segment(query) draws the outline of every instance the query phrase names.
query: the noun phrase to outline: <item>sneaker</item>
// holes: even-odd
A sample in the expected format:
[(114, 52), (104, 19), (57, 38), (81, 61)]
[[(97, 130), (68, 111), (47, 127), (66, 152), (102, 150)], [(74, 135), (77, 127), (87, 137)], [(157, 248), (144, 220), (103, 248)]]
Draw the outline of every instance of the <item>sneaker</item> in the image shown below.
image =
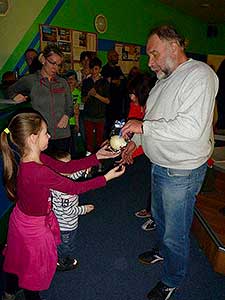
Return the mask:
[(177, 288), (173, 287), (169, 287), (165, 284), (162, 282), (158, 282), (156, 286), (149, 292), (147, 296), (149, 300), (166, 300), (170, 299), (170, 298)]
[(156, 225), (153, 219), (150, 218), (141, 226), (143, 230), (147, 231), (151, 231), (156, 229)]
[(63, 259), (59, 259), (57, 263), (57, 271), (69, 271), (74, 269), (77, 268), (78, 264), (78, 261), (74, 258), (67, 258)]
[(148, 251), (143, 253), (138, 256), (139, 261), (144, 264), (154, 264), (158, 262), (162, 261), (165, 259), (158, 253), (160, 252), (155, 249), (150, 250), (152, 251)]
[(139, 218), (147, 218), (151, 217), (151, 213), (146, 210), (147, 209), (143, 209), (135, 213), (135, 216)]

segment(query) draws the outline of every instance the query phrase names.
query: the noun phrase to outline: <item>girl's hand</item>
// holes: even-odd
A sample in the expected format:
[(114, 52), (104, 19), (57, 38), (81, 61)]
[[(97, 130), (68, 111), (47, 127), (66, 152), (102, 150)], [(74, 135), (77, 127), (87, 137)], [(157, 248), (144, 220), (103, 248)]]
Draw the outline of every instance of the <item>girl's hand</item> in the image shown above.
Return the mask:
[(90, 204), (86, 205), (85, 206), (87, 214), (88, 213), (92, 211), (93, 209), (94, 211), (94, 205)]
[(124, 165), (121, 165), (117, 166), (109, 171), (109, 172), (104, 175), (104, 176), (106, 180), (107, 181), (108, 181), (114, 178), (121, 176), (123, 173), (124, 175), (125, 170), (125, 166)]
[(21, 94), (17, 94), (13, 99), (15, 102), (20, 103), (27, 101), (28, 97), (29, 96), (25, 96)]
[(113, 151), (109, 149), (108, 144), (107, 144), (102, 147), (102, 148), (97, 151), (96, 156), (98, 160), (112, 158), (116, 157), (120, 155), (121, 151), (115, 152), (113, 152)]
[(67, 115), (63, 115), (59, 122), (58, 121), (57, 127), (60, 128), (66, 128), (68, 124), (69, 117)]
[(109, 147), (110, 145), (109, 144), (109, 140), (107, 138), (104, 142), (103, 140), (103, 143), (99, 146), (102, 147), (106, 145)]

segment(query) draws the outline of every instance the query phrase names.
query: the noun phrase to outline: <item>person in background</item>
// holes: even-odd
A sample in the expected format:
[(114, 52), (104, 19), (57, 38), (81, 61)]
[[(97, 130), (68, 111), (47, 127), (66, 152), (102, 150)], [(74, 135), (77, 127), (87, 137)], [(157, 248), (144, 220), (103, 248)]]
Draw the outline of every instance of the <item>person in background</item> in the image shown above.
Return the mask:
[[(70, 118), (69, 123), (70, 123), (71, 135), (71, 146), (70, 150), (72, 159), (77, 158), (80, 156), (85, 156), (86, 151), (85, 150), (86, 148), (84, 143), (85, 139), (86, 138), (83, 138), (80, 132), (80, 125), (84, 126), (79, 119), (80, 112), (79, 107), (80, 109), (81, 99), (81, 93), (80, 89), (76, 88), (78, 87), (77, 75), (76, 71), (72, 70), (68, 70), (64, 76), (68, 83), (69, 84), (72, 95), (73, 104), (74, 108), (74, 116)], [(81, 148), (82, 148), (83, 149), (78, 149), (79, 146)], [(81, 147), (81, 143), (82, 143), (82, 147)], [(78, 140), (81, 139), (81, 141)]]
[(133, 66), (130, 70), (127, 76), (127, 83), (128, 85), (130, 81), (139, 74), (141, 74), (141, 70), (136, 66)]
[(105, 138), (109, 138), (110, 133), (113, 126), (116, 120), (126, 119), (128, 112), (127, 105), (128, 101), (126, 85), (127, 83), (126, 79), (119, 65), (118, 66), (119, 57), (118, 53), (113, 49), (108, 51), (107, 56), (107, 60), (108, 60), (107, 64), (102, 67), (101, 73), (104, 79), (108, 80), (110, 87), (110, 103), (107, 107), (106, 111), (105, 134)]
[(4, 99), (5, 98), (9, 98), (8, 93), (8, 88), (17, 81), (16, 75), (15, 72), (11, 71), (6, 71), (2, 76), (1, 84), (0, 89), (0, 98)]
[(187, 58), (184, 50), (185, 46), (184, 38), (171, 26), (165, 25), (152, 29), (149, 35), (146, 50), (149, 57), (149, 67), (156, 73), (158, 80), (150, 92), (143, 121), (135, 120), (129, 120), (122, 129), (122, 136), (126, 138), (127, 134), (134, 133), (133, 140), (127, 147), (134, 147), (142, 144), (145, 153), (152, 162), (152, 214), (156, 223), (157, 241), (155, 248), (139, 255), (139, 261), (149, 265), (159, 262), (163, 262), (161, 279), (148, 294), (149, 300), (168, 300), (184, 280), (187, 270), (190, 245), (189, 235), (193, 217), (195, 201), (204, 179), (207, 167), (207, 160), (211, 155), (214, 146), (212, 126), (215, 100), (218, 89), (218, 79), (214, 71), (205, 63)]
[[(76, 182), (58, 173), (70, 174), (99, 164), (99, 160), (115, 157), (114, 153), (106, 151), (104, 147), (95, 154), (80, 160), (73, 160), (66, 163), (54, 159), (42, 153), (48, 146), (49, 136), (46, 122), (39, 113), (29, 113), (21, 113), (14, 116), (10, 122), (7, 129), (2, 132), (0, 138), (0, 148), (2, 153), (4, 166), (4, 180), (7, 194), (10, 199), (15, 202), (15, 206), (10, 216), (7, 239), (7, 243), (4, 250), (4, 258), (3, 269), (6, 274), (6, 285), (4, 299), (13, 299), (17, 285), (24, 290), (25, 300), (40, 300), (39, 291), (48, 289), (50, 285), (56, 269), (57, 263), (57, 247), (60, 243), (60, 232), (57, 220), (52, 210), (51, 199), (51, 191), (56, 190), (70, 195), (79, 194), (98, 188), (105, 186), (106, 182), (114, 178), (121, 176), (125, 170), (124, 166), (120, 172), (118, 167), (111, 170), (103, 176), (99, 176), (84, 182)], [(20, 161), (19, 166), (15, 160), (15, 153), (12, 146), (16, 147), (20, 157)]]
[[(86, 51), (82, 51), (80, 55), (80, 63), (81, 69), (77, 71), (78, 88), (80, 89), (82, 88), (83, 80), (91, 76), (91, 73), (89, 65), (91, 59), (95, 57), (95, 52)], [(84, 105), (83, 98), (81, 98), (81, 102), (79, 108), (79, 127), (81, 136), (83, 141), (84, 141), (85, 149), (86, 149), (85, 133), (84, 122)]]
[(38, 57), (38, 53), (35, 49), (31, 48), (28, 48), (25, 52), (24, 54), (25, 60), (29, 68), (30, 65), (31, 67), (32, 62), (36, 56), (37, 57)]
[[(91, 212), (94, 208), (93, 204), (79, 205), (79, 195), (71, 195), (55, 190), (51, 190), (51, 197), (53, 206), (53, 210), (59, 223), (61, 238), (61, 243), (58, 247), (58, 254), (57, 271), (67, 271), (75, 269), (78, 265), (78, 261), (75, 257), (76, 249), (76, 238), (78, 227), (78, 219), (79, 215), (83, 215)], [(67, 162), (71, 161), (71, 156), (69, 153), (62, 151), (57, 151), (53, 153), (50, 156), (63, 162)], [(81, 170), (67, 176), (71, 179), (74, 180), (84, 176), (88, 170)], [(61, 174), (66, 176), (68, 174)]]
[(91, 76), (91, 73), (89, 65), (91, 59), (94, 58), (95, 55), (96, 54), (89, 51), (82, 51), (80, 55), (80, 62), (81, 68), (78, 72), (77, 70), (77, 76), (79, 85), (81, 88), (83, 80)]
[(24, 52), (25, 60), (27, 64), (29, 70), (29, 74), (33, 74), (34, 73), (38, 70), (41, 70), (42, 66), (41, 62), (39, 61), (39, 57), (38, 53), (35, 49), (31, 48), (29, 48)]
[(83, 81), (82, 90), (82, 94), (83, 100), (85, 104), (84, 111), (84, 119), (86, 138), (86, 142), (87, 150), (92, 153), (96, 151), (100, 146), (104, 139), (104, 133), (105, 119), (106, 107), (110, 102), (109, 88), (109, 84), (107, 80), (101, 77), (101, 69), (102, 63), (99, 58), (96, 57), (90, 61), (91, 76)]
[[(129, 113), (128, 116), (128, 120), (130, 119), (143, 120), (145, 112), (146, 103), (149, 95), (150, 90), (152, 89), (155, 83), (155, 78), (152, 77), (146, 74), (140, 73), (139, 72), (131, 78), (128, 82), (128, 89), (130, 100), (131, 100)], [(151, 215), (151, 184), (150, 182), (149, 191), (149, 196), (148, 196), (146, 208), (139, 211), (135, 213), (135, 216), (141, 218), (148, 218), (146, 222), (142, 225), (142, 229), (146, 231), (150, 231), (154, 230), (156, 226), (153, 218)], [(134, 147), (133, 152), (128, 153), (125, 151), (122, 152), (122, 159), (125, 159), (125, 162), (129, 163), (133, 163), (134, 158), (144, 154), (141, 144), (136, 150)], [(151, 162), (150, 164), (150, 173), (151, 171)]]
[(44, 117), (47, 122), (51, 139), (49, 142), (48, 150), (57, 149), (63, 150), (69, 152), (71, 132), (70, 134), (69, 118), (73, 116), (73, 106), (71, 92), (68, 84), (65, 79), (58, 76), (59, 67), (63, 61), (63, 54), (59, 48), (55, 45), (47, 45), (43, 51), (41, 59), (42, 63), (42, 69), (33, 74), (22, 77), (16, 83), (9, 87), (8, 92), (10, 98), (19, 103), (27, 100), (28, 96), (30, 96), (32, 108), (39, 112)]
[(217, 75), (219, 79), (219, 88), (218, 93), (216, 98), (217, 104), (218, 120), (216, 126), (217, 129), (225, 129), (225, 60), (223, 60), (220, 65), (217, 71)]

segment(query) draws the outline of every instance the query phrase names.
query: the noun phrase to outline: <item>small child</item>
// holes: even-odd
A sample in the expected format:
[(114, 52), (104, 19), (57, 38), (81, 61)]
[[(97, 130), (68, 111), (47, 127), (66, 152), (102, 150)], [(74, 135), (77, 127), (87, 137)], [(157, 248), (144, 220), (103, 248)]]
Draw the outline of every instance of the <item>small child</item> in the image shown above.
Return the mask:
[(80, 120), (80, 110), (83, 104), (81, 98), (81, 92), (78, 87), (77, 75), (76, 71), (72, 70), (69, 70), (64, 76), (68, 83), (69, 84), (72, 96), (74, 111), (74, 116), (70, 118), (69, 123), (70, 123), (71, 135), (71, 147), (70, 151), (71, 153), (72, 159), (82, 157), (80, 156), (85, 156), (86, 151), (85, 146), (85, 136), (84, 127), (83, 123), (82, 118)]
[[(75, 248), (75, 242), (78, 226), (78, 216), (91, 212), (95, 208), (91, 204), (79, 206), (79, 195), (71, 195), (55, 190), (51, 190), (52, 198), (53, 210), (58, 220), (61, 236), (61, 244), (57, 247), (58, 252), (58, 256), (57, 271), (66, 271), (71, 270), (76, 268), (79, 262), (74, 258)], [(54, 158), (63, 162), (68, 162), (71, 160), (71, 156), (69, 153), (62, 151), (58, 151), (50, 155)], [(85, 170), (81, 170), (66, 176), (71, 179), (75, 180), (86, 175), (89, 169)]]

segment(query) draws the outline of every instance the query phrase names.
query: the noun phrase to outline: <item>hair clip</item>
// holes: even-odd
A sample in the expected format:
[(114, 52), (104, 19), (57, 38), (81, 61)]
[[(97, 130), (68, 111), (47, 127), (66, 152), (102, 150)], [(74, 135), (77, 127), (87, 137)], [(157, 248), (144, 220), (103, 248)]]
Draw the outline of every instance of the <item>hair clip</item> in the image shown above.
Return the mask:
[(11, 131), (7, 128), (5, 128), (4, 131), (6, 134), (9, 134), (10, 132)]

